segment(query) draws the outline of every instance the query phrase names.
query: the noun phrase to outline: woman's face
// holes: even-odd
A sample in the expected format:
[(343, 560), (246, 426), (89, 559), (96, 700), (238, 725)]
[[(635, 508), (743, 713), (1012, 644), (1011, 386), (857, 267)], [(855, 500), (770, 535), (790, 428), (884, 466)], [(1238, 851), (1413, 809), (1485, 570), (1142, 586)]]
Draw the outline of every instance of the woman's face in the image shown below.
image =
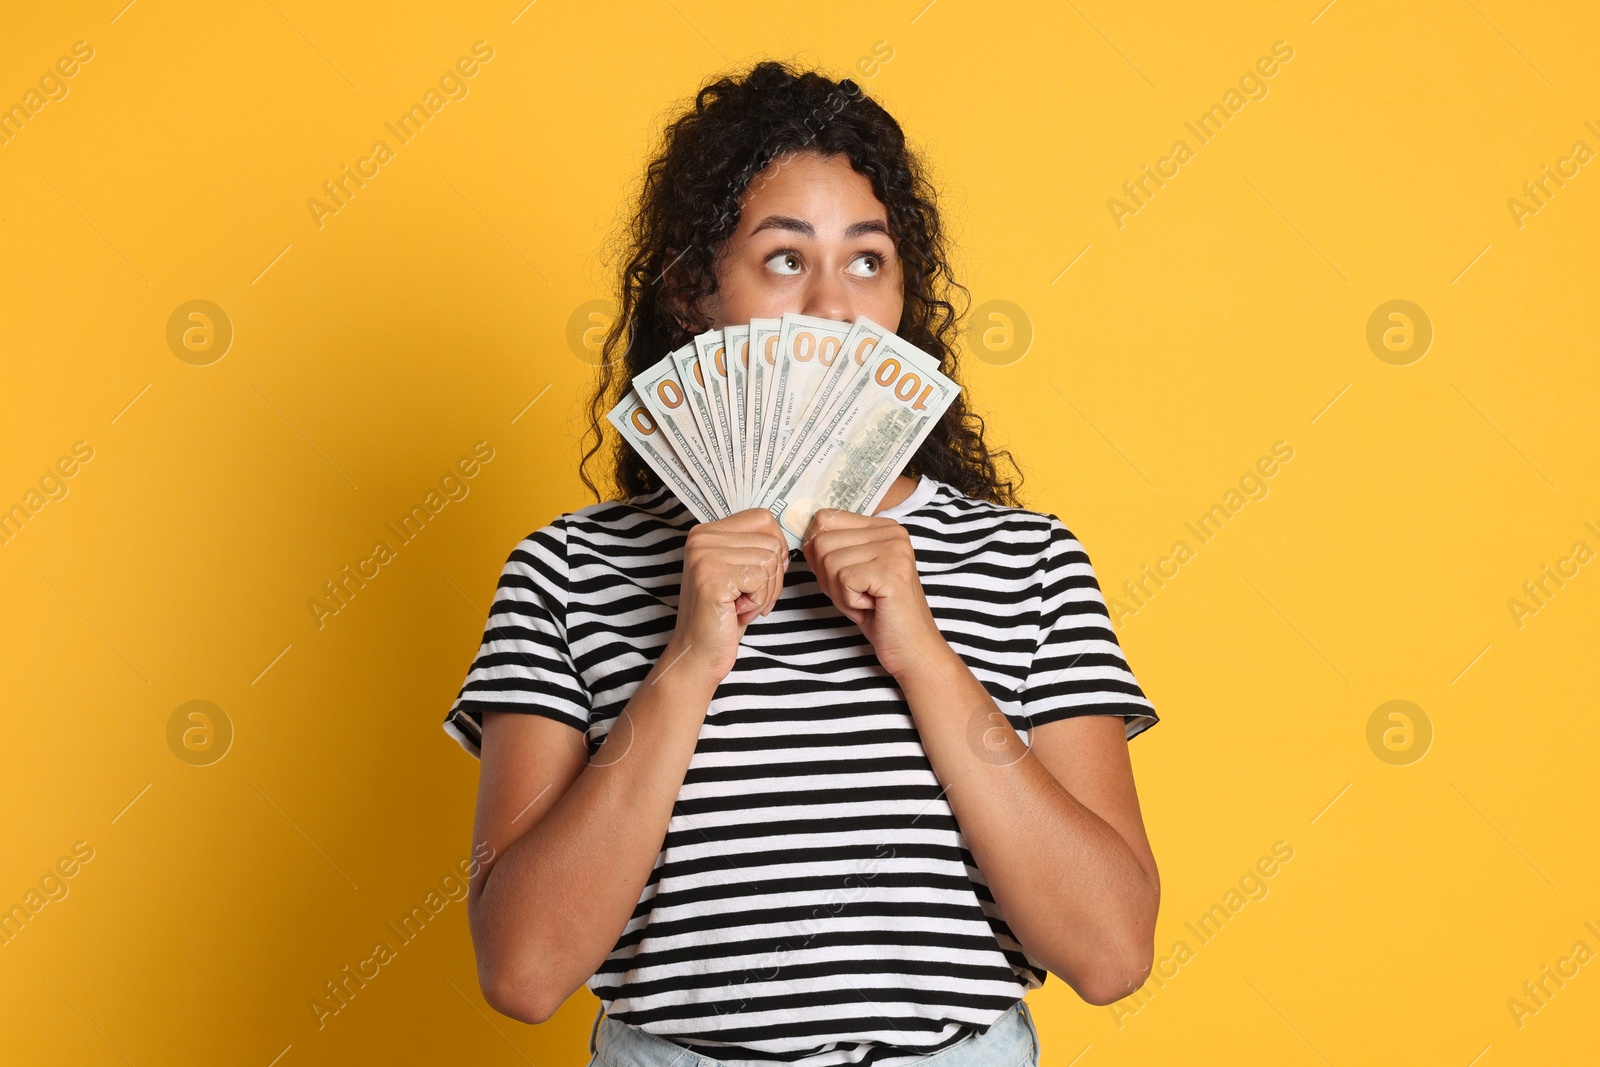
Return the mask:
[(713, 328), (743, 324), (756, 317), (774, 318), (788, 312), (852, 322), (862, 315), (891, 330), (898, 330), (903, 304), (903, 277), (895, 245), (889, 234), (887, 209), (876, 197), (868, 179), (852, 169), (847, 156), (806, 151), (782, 157), (754, 178), (741, 198), (741, 219), (716, 262), (718, 291), (707, 298)]

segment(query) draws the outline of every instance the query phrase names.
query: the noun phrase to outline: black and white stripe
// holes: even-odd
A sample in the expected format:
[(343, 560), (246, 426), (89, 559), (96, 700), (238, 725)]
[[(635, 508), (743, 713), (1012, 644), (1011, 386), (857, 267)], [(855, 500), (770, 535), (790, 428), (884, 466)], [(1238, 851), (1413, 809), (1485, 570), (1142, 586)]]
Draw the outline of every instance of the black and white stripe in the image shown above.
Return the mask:
[[(710, 705), (654, 870), (614, 950), (588, 984), (613, 1017), (735, 1065), (906, 1064), (954, 1044), (990, 1024), (1048, 973), (1021, 949), (1001, 916), (943, 797), (900, 690), (859, 630), (822, 594), (804, 557), (795, 552), (776, 608), (749, 625), (735, 663)], [(674, 628), (684, 539), (695, 518), (665, 489), (624, 502), (608, 502), (563, 515), (518, 543), (504, 566), (481, 648), (443, 725), (469, 752), (478, 755), (484, 710), (538, 713), (587, 731), (592, 754), (654, 663)], [(907, 500), (886, 512), (909, 529), (927, 599), (943, 633), (1025, 740), (1030, 727), (1077, 714), (1122, 714), (1129, 739), (1159, 721), (1119, 649), (1089, 557), (1060, 518), (965, 497), (946, 484), (925, 477)]]

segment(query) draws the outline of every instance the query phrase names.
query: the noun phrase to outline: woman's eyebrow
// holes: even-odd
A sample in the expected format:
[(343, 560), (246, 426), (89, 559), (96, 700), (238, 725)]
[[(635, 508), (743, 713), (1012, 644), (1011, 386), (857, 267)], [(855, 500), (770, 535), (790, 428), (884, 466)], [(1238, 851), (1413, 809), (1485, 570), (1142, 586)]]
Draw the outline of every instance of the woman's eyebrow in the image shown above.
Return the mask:
[(772, 215), (767, 217), (750, 231), (752, 236), (767, 229), (778, 229), (796, 232), (808, 238), (815, 238), (815, 228), (808, 222), (794, 217), (778, 215)]
[[(796, 232), (808, 238), (815, 238), (815, 228), (807, 221), (790, 216), (770, 215), (751, 230), (750, 237), (766, 229), (778, 229)], [(891, 236), (885, 223), (879, 220), (865, 220), (853, 224), (845, 230), (843, 236), (848, 239), (868, 233), (879, 233), (887, 237)]]
[(879, 233), (886, 237), (892, 237), (885, 223), (879, 220), (867, 220), (852, 224), (844, 233), (844, 238), (852, 238), (868, 233)]

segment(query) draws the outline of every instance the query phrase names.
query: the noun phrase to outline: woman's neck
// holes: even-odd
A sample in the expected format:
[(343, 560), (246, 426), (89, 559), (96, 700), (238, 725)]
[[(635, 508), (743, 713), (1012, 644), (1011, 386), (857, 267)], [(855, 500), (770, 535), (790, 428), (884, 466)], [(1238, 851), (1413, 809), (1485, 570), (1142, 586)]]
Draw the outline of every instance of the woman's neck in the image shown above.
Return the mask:
[(918, 485), (918, 481), (905, 475), (899, 475), (891, 485), (876, 508), (874, 514), (896, 506), (907, 498)]

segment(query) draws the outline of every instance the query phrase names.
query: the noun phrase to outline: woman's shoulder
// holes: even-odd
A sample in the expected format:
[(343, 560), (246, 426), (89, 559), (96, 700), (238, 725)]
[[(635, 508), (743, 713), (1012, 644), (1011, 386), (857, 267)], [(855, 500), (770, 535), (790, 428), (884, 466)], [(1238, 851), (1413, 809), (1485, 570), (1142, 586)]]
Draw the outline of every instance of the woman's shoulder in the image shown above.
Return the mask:
[(652, 491), (626, 498), (611, 499), (562, 512), (521, 539), (517, 548), (535, 547), (559, 550), (564, 556), (576, 549), (587, 549), (606, 555), (657, 550), (670, 552), (675, 542), (679, 544), (694, 520), (692, 514), (663, 486)]
[(978, 595), (987, 595), (999, 590), (1035, 590), (1042, 594), (1065, 585), (1078, 585), (1093, 574), (1088, 552), (1057, 511), (1001, 503), (969, 496), (942, 482), (938, 492), (912, 514), (901, 519), (912, 532), (917, 551), (919, 570), (927, 577), (937, 575), (961, 588), (970, 588)]
[(1072, 535), (1063, 520), (1052, 512), (970, 496), (948, 482), (934, 481), (935, 490), (921, 506), (901, 518), (902, 522), (917, 520), (927, 534), (951, 541), (967, 541), (978, 537), (1002, 541), (1016, 548), (1031, 544), (1042, 548), (1055, 538)]

